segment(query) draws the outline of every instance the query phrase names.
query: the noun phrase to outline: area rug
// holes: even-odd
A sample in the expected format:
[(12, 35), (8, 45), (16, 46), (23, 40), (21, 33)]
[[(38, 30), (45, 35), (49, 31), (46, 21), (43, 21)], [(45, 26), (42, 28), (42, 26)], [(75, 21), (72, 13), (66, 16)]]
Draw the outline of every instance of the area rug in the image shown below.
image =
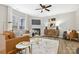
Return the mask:
[(43, 38), (40, 38), (40, 39), (39, 43), (32, 44), (32, 54), (57, 54), (59, 44), (59, 40), (53, 40), (54, 38), (52, 40)]

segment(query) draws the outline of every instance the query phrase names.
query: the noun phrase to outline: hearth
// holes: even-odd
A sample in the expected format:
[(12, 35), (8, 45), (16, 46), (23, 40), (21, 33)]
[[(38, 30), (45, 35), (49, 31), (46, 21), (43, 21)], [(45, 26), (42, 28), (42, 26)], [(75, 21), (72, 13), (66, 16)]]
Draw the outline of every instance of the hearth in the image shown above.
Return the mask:
[(40, 28), (34, 28), (32, 29), (33, 33), (32, 31), (32, 36), (38, 35), (39, 37), (40, 35)]

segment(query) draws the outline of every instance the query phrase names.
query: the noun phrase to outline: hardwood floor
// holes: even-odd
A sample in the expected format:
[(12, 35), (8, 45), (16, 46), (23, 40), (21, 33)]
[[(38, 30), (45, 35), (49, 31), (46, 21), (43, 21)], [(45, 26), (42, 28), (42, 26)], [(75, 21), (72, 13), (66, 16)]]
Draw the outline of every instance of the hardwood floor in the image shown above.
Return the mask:
[(59, 45), (58, 54), (76, 54), (76, 49), (79, 48), (79, 42), (75, 41), (66, 40), (62, 39), (59, 39)]

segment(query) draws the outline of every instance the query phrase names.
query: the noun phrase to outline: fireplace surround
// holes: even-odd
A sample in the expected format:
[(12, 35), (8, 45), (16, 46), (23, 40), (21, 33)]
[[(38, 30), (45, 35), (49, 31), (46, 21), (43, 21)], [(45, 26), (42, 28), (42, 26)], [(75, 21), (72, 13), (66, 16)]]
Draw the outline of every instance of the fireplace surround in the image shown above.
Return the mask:
[(40, 28), (32, 28), (32, 32), (33, 30), (32, 35), (33, 36), (38, 35), (39, 37), (41, 33), (40, 32)]

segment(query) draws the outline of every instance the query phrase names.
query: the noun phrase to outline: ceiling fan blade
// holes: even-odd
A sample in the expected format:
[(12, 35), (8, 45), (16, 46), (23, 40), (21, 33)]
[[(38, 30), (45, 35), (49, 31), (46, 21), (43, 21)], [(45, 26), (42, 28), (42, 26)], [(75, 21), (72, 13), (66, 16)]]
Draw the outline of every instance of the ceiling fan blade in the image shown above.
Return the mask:
[(43, 8), (37, 8), (39, 9), (34, 9), (37, 10), (41, 10)]
[(52, 6), (53, 5), (49, 5), (47, 6), (45, 7), (47, 8)]
[(51, 11), (49, 9), (45, 9), (47, 11)]
[(45, 5), (40, 4), (40, 5), (44, 10), (45, 6)]
[(40, 4), (41, 7), (44, 7), (42, 6), (44, 5)]

